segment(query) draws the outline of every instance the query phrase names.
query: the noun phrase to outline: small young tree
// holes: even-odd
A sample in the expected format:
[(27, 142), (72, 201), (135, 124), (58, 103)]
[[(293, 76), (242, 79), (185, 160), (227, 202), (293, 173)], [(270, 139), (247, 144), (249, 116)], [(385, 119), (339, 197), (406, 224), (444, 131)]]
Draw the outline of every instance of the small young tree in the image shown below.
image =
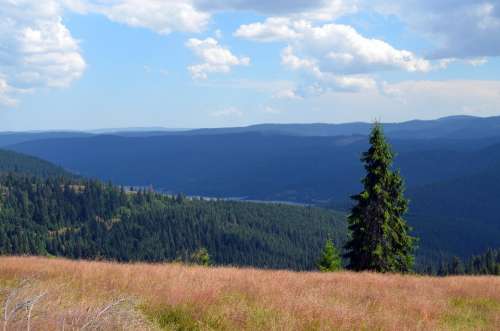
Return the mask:
[(465, 273), (464, 267), (463, 263), (459, 257), (455, 256), (454, 256), (449, 267), (448, 274), (456, 275), (460, 275)]
[(190, 259), (192, 263), (205, 266), (209, 266), (211, 263), (209, 254), (206, 248), (200, 248), (195, 252), (191, 255), (191, 259)]
[(342, 269), (342, 261), (340, 255), (338, 251), (334, 245), (332, 240), (328, 239), (326, 242), (320, 258), (317, 264), (318, 269), (322, 272), (332, 272), (337, 271)]
[(351, 237), (346, 246), (347, 252), (346, 256), (349, 260), (349, 268), (357, 271), (368, 270), (380, 272), (409, 272), (412, 268), (414, 259), (413, 255), (415, 239), (409, 235), (410, 229), (403, 217), (408, 207), (408, 201), (403, 197), (404, 185), (399, 172), (393, 172), (391, 168), (394, 155), (385, 139), (381, 124), (375, 123), (370, 136), (370, 149), (362, 155), (362, 160), (367, 174), (362, 181), (364, 189), (361, 193), (352, 197), (356, 204), (353, 208), (348, 220)]

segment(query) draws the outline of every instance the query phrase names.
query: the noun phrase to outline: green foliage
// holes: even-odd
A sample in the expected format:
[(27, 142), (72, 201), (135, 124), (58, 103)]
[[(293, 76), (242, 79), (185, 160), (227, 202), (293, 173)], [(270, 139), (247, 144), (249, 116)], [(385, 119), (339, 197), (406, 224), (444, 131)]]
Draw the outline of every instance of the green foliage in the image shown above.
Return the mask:
[(447, 263), (443, 261), (436, 273), (441, 276), (466, 274), (471, 275), (500, 275), (500, 249), (493, 250), (491, 249), (481, 255), (473, 256), (464, 263), (460, 258), (455, 256)]
[(61, 176), (70, 178), (75, 176), (67, 172), (63, 169), (43, 160), (30, 156), (10, 151), (0, 149), (0, 174), (6, 174), (12, 172), (20, 174), (31, 175), (40, 177)]
[(207, 266), (211, 265), (210, 257), (208, 252), (206, 248), (201, 248), (197, 250), (192, 254), (191, 255), (191, 260), (190, 258), (191, 263), (198, 264), (198, 265)]
[(189, 331), (195, 331), (200, 330), (197, 320), (196, 320), (192, 311), (186, 307), (180, 306), (164, 306), (153, 308), (145, 305), (140, 308), (146, 316), (151, 322), (162, 330)]
[(375, 124), (370, 136), (370, 149), (363, 154), (362, 161), (365, 167), (366, 175), (362, 182), (365, 189), (359, 194), (352, 197), (356, 203), (348, 219), (351, 237), (346, 246), (347, 252), (346, 256), (350, 259), (349, 267), (355, 271), (368, 270), (383, 272), (408, 272), (412, 269), (414, 260), (413, 254), (415, 239), (409, 235), (410, 229), (403, 217), (408, 208), (408, 202), (403, 196), (404, 186), (402, 178), (398, 172), (393, 172), (391, 168), (394, 155), (385, 139), (381, 125)]
[(449, 303), (448, 313), (443, 317), (443, 322), (445, 329), (456, 330), (494, 330), (495, 321), (498, 317), (500, 313), (500, 302), (491, 299), (479, 298), (475, 299), (467, 298), (455, 298)]
[(342, 269), (342, 261), (339, 253), (334, 244), (332, 240), (328, 239), (326, 242), (320, 258), (317, 264), (318, 269), (322, 272), (331, 272), (338, 271)]
[(0, 254), (23, 254), (48, 255), (90, 259), (100, 258), (121, 261), (173, 261), (180, 256), (185, 256), (184, 261), (188, 261), (191, 253), (203, 246), (209, 254), (199, 254), (199, 263), (206, 264), (207, 260), (220, 265), (224, 264), (268, 268), (287, 268), (299, 270), (310, 270), (315, 268), (314, 262), (326, 239), (325, 233), (333, 233), (335, 242), (343, 242), (346, 232), (345, 223), (342, 216), (322, 209), (279, 204), (221, 201), (208, 201), (186, 197), (181, 200), (176, 198), (142, 190), (131, 192), (98, 181), (57, 178), (44, 179), (13, 175), (0, 176)]

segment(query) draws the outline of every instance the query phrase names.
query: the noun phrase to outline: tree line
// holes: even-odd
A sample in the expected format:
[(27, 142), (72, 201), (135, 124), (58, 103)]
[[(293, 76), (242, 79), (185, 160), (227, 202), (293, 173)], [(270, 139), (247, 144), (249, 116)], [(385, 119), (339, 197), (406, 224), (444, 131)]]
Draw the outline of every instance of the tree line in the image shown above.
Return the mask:
[(500, 275), (500, 249), (490, 249), (482, 254), (473, 256), (464, 261), (459, 257), (456, 256), (447, 261), (442, 261), (437, 269), (430, 269), (429, 273), (441, 276), (456, 275)]
[(319, 208), (245, 202), (213, 201), (187, 198), (180, 195), (171, 197), (143, 190), (128, 192), (119, 187), (93, 180), (70, 179), (63, 177), (40, 178), (22, 175), (10, 174), (0, 176), (0, 254), (20, 254), (61, 256), (79, 259), (106, 259), (120, 261), (157, 261), (194, 260), (207, 261), (202, 249), (206, 250), (213, 264), (252, 266), (266, 268), (287, 268), (297, 270), (311, 270), (315, 268), (315, 260), (327, 236), (333, 238), (336, 244), (341, 245), (345, 237), (346, 228), (342, 216)]

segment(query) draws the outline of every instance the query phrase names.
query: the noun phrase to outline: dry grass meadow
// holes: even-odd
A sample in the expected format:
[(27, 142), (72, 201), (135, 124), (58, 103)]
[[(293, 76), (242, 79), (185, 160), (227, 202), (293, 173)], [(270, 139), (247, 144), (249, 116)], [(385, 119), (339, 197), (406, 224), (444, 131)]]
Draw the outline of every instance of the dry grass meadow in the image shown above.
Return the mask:
[(500, 330), (500, 277), (455, 277), (441, 278), (344, 272), (329, 274), (230, 268), (209, 268), (169, 264), (124, 264), (76, 261), (31, 257), (0, 257), (0, 271), (1, 329), (8, 330), (399, 330)]

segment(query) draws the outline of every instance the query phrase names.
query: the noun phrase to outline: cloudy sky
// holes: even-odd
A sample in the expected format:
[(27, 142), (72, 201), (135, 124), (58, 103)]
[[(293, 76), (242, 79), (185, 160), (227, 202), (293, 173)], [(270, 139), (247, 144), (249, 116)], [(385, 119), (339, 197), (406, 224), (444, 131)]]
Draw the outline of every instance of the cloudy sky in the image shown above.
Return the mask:
[(82, 129), (157, 126), (176, 128), (234, 126), (266, 122), (284, 123), (299, 122), (397, 121), (467, 114), (481, 116), (500, 115), (500, 0), (399, 0), (202, 0), (0, 0), (0, 130)]

